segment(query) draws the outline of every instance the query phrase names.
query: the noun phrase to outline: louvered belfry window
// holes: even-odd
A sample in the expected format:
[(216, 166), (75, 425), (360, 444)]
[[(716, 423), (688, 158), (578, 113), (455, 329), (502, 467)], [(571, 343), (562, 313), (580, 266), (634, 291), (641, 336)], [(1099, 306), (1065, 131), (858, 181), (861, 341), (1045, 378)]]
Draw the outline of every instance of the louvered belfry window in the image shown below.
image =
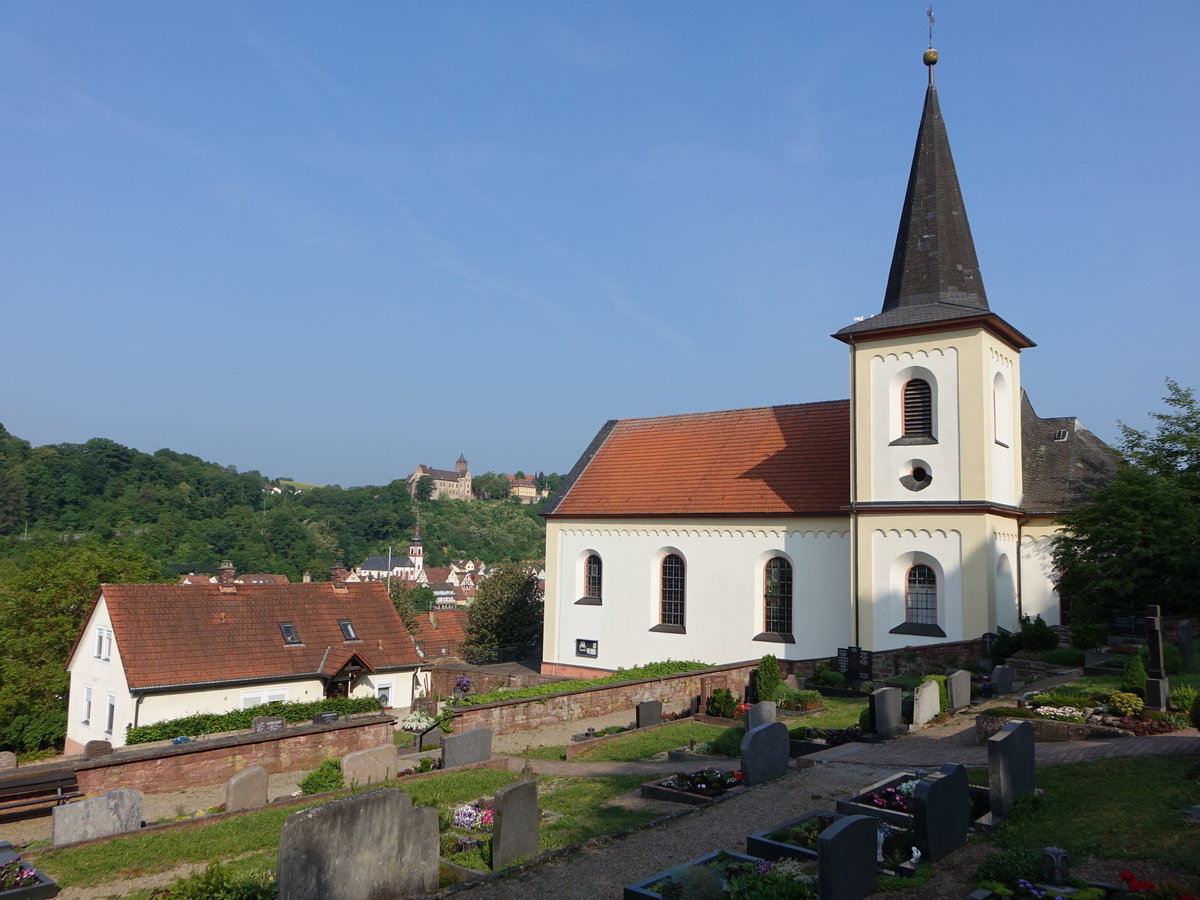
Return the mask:
[(932, 394), (930, 384), (922, 379), (912, 379), (905, 384), (903, 395), (903, 437), (932, 437)]

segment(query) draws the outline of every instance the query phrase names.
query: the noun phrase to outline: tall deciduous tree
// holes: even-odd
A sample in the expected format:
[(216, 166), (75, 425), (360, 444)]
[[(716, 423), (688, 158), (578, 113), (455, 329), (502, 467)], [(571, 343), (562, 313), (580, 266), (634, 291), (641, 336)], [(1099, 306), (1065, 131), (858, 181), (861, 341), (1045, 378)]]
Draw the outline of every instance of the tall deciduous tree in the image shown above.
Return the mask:
[(472, 478), (472, 490), (475, 496), (482, 499), (502, 500), (509, 496), (511, 489), (511, 485), (507, 477), (490, 471)]
[(426, 612), (433, 608), (435, 598), (431, 589), (426, 585), (420, 585), (401, 579), (392, 579), (389, 588), (390, 597), (403, 623), (410, 633), (415, 633), (418, 625), (418, 617), (421, 612)]
[(467, 654), (491, 654), (502, 649), (520, 647), (532, 644), (540, 646), (543, 616), (543, 601), (541, 585), (537, 577), (524, 564), (508, 562), (497, 564), (480, 586), (468, 610), (467, 633), (463, 648)]
[(422, 475), (417, 481), (415, 487), (415, 498), (420, 501), (429, 501), (433, 496), (435, 486), (434, 479), (428, 475)]

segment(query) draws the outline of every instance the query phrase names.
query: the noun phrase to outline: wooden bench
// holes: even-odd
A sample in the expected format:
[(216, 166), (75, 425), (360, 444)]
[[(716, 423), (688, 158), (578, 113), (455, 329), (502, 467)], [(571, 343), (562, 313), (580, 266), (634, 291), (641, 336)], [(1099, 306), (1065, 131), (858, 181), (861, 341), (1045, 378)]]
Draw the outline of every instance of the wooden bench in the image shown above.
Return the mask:
[(0, 778), (0, 820), (11, 820), (47, 814), (53, 807), (85, 796), (79, 791), (75, 771), (68, 769), (58, 769), (21, 776)]

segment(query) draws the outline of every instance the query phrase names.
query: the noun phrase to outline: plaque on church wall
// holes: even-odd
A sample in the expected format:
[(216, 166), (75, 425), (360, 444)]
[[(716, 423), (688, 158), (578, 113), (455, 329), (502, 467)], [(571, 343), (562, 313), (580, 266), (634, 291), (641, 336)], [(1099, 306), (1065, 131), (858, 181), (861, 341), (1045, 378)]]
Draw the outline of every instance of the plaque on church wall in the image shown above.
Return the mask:
[(596, 658), (598, 655), (598, 641), (594, 640), (581, 639), (577, 639), (576, 644), (576, 655), (581, 657)]

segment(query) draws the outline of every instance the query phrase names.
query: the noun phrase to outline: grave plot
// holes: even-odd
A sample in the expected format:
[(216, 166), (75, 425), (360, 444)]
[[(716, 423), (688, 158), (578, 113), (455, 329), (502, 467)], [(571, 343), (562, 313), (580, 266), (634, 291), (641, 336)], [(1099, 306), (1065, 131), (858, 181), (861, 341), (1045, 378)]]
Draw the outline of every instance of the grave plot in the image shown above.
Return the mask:
[(726, 770), (709, 767), (695, 772), (682, 772), (664, 779), (647, 782), (641, 786), (641, 797), (700, 806), (744, 790), (741, 770)]
[[(818, 836), (842, 817), (830, 811), (818, 811), (747, 836), (747, 852), (753, 856), (772, 861), (791, 859), (816, 861), (818, 857)], [(880, 875), (908, 877), (915, 873), (917, 864), (913, 859), (913, 850), (916, 845), (916, 838), (913, 830), (878, 821), (876, 863)]]

